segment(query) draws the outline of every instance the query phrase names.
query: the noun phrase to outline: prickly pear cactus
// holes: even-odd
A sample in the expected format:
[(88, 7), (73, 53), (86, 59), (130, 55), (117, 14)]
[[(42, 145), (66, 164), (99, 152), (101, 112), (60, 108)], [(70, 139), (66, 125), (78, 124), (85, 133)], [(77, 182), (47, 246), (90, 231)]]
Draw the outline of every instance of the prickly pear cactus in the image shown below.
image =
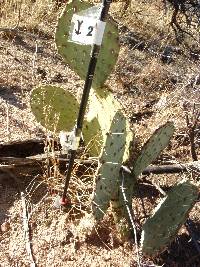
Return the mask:
[[(157, 129), (144, 146), (141, 151), (141, 152), (134, 165), (132, 173), (127, 170), (126, 172), (122, 172), (119, 177), (120, 185), (123, 184), (123, 188), (121, 187), (117, 201), (112, 201), (112, 205), (114, 212), (115, 221), (121, 221), (125, 217), (130, 224), (129, 215), (127, 211), (127, 206), (132, 211), (131, 203), (132, 205), (132, 198), (136, 191), (137, 176), (155, 159), (168, 144), (171, 137), (173, 135), (174, 129), (173, 123), (167, 122), (166, 124)], [(126, 202), (125, 204), (124, 195), (126, 198)]]
[[(46, 86), (42, 86), (35, 89), (32, 92), (30, 100), (31, 109), (37, 120), (42, 125), (47, 129), (56, 132), (65, 131), (70, 132), (75, 126), (76, 121), (78, 112), (79, 104), (73, 95), (67, 91), (59, 87), (47, 85)], [(103, 144), (103, 140), (102, 131), (98, 119), (94, 116), (91, 120), (84, 120), (83, 134), (85, 143), (87, 147), (87, 151), (89, 151), (92, 156), (99, 156)]]
[[(137, 177), (151, 162), (157, 158), (162, 151), (168, 144), (174, 132), (174, 127), (172, 122), (167, 122), (167, 123), (157, 129), (149, 139), (143, 147), (138, 157), (134, 163), (133, 168), (131, 173), (127, 172), (123, 172), (120, 176), (120, 185), (121, 185), (123, 181), (123, 188), (125, 195), (127, 199), (127, 203), (130, 209), (131, 207), (131, 202), (132, 198), (136, 191)], [(128, 215), (126, 209), (124, 205), (124, 199), (123, 194), (121, 189), (119, 192), (119, 199), (118, 203), (115, 204), (119, 205), (119, 211), (121, 208), (121, 211), (128, 220)]]
[(86, 120), (84, 121), (83, 130), (83, 134), (84, 140), (86, 147), (86, 151), (88, 151), (89, 152), (91, 156), (99, 156), (101, 149), (103, 145), (103, 137), (101, 127), (97, 118), (95, 117), (91, 120)]
[(167, 195), (158, 205), (150, 218), (148, 218), (143, 227), (141, 242), (141, 245), (143, 253), (149, 255), (155, 255), (166, 247), (173, 240), (181, 226), (185, 223), (189, 212), (195, 203), (198, 196), (198, 188), (192, 184), (188, 181), (184, 181), (174, 186)]
[[(89, 3), (77, 0), (73, 0), (72, 2), (67, 5), (60, 18), (59, 18), (55, 36), (55, 41), (57, 46), (58, 52), (64, 59), (67, 64), (81, 77), (81, 79), (85, 80), (88, 68), (90, 57), (91, 49), (91, 45), (82, 45), (74, 43), (69, 40), (71, 23), (72, 17), (75, 13), (89, 16), (89, 14), (93, 12), (94, 7)], [(110, 74), (117, 60), (119, 51), (119, 42), (118, 31), (117, 27), (111, 18), (109, 18), (106, 24), (103, 40), (99, 56), (93, 81), (93, 87), (96, 88), (102, 87)]]
[[(121, 111), (121, 106), (117, 100), (113, 96), (107, 87), (104, 87), (91, 92), (89, 108), (88, 117), (89, 118), (94, 116), (97, 117), (101, 127), (104, 138), (103, 143), (104, 143), (104, 147), (100, 161), (100, 167), (98, 171), (96, 188), (94, 200), (97, 203), (99, 203), (98, 197), (103, 204), (93, 206), (93, 211), (97, 220), (101, 219), (111, 202), (112, 209), (115, 221), (117, 225), (120, 225), (120, 221), (124, 219), (124, 217), (128, 218), (126, 210), (123, 199), (118, 195), (120, 195), (119, 188), (121, 184), (120, 175), (120, 170), (122, 163), (128, 159), (129, 155), (129, 149), (130, 143), (133, 139), (133, 132), (130, 131), (130, 127), (128, 122)], [(121, 157), (121, 159), (118, 159), (118, 165), (116, 168), (112, 168), (112, 165), (104, 164), (101, 165), (101, 162), (105, 162), (105, 157), (110, 157), (110, 162), (116, 162), (115, 157)], [(125, 133), (120, 136), (116, 135), (108, 135), (114, 131), (116, 126), (123, 132)], [(131, 184), (133, 188), (134, 178), (130, 177), (125, 174), (125, 178), (126, 184)], [(106, 191), (100, 190), (103, 188), (102, 184), (106, 183), (106, 187), (111, 190), (113, 194), (111, 195)], [(122, 147), (120, 142), (124, 143), (124, 147), (119, 153), (117, 149), (120, 145), (122, 149)], [(102, 174), (107, 178), (98, 180), (98, 175), (101, 176)], [(130, 205), (132, 198), (132, 194), (128, 199)], [(108, 146), (110, 141), (113, 147)], [(114, 158), (113, 156), (114, 152), (116, 153)], [(105, 194), (103, 198), (102, 199), (102, 194)], [(113, 153), (110, 152), (113, 150)]]
[(58, 132), (62, 130), (67, 131), (71, 131), (75, 125), (76, 120), (78, 111), (79, 104), (73, 95), (67, 91), (61, 88), (49, 85), (45, 85), (47, 86), (42, 86), (37, 88), (32, 91), (30, 101), (31, 109), (37, 120), (43, 126), (51, 131)]
[(132, 232), (132, 225), (131, 216), (133, 215), (132, 208), (132, 201), (134, 190), (136, 190), (136, 181), (135, 177), (132, 176), (131, 173), (125, 172), (120, 171), (120, 173), (118, 179), (118, 193), (116, 198), (111, 200), (112, 213), (114, 218), (115, 224), (121, 239), (123, 241), (127, 240), (130, 236)]
[(127, 159), (130, 141), (132, 139), (132, 135), (129, 130), (126, 119), (121, 111), (117, 111), (114, 117), (109, 131), (107, 134), (106, 140), (99, 163), (100, 164), (97, 175), (96, 182), (96, 188), (93, 201), (93, 212), (95, 219), (100, 220), (104, 215), (112, 199), (118, 199), (119, 183), (119, 174), (122, 163)]
[(114, 116), (115, 116), (116, 111), (122, 109), (118, 102), (109, 91), (107, 87), (103, 87), (95, 90), (91, 89), (89, 100), (88, 109), (84, 125), (83, 134), (86, 144), (89, 144), (90, 149), (89, 152), (94, 156), (99, 156), (102, 148), (105, 143), (106, 139), (106, 134), (109, 130)]
[[(74, 96), (70, 93), (59, 87), (49, 85), (45, 85), (37, 88), (33, 90), (31, 95), (30, 102), (32, 111), (36, 118), (38, 122), (46, 128), (51, 131), (59, 132), (60, 131), (71, 131), (75, 125), (78, 112), (78, 103)], [(103, 145), (105, 141), (106, 132), (108, 132), (110, 125), (115, 113), (115, 111), (121, 108), (118, 102), (114, 98), (110, 92), (109, 92), (106, 87), (96, 90), (91, 90), (90, 101), (89, 100), (88, 112), (85, 119), (83, 127), (83, 135), (85, 143), (87, 147), (87, 151), (90, 152), (91, 156), (99, 156)]]
[(110, 92), (108, 87), (103, 87), (95, 90), (91, 89), (88, 108), (88, 112), (86, 116), (87, 121), (91, 121), (93, 118), (97, 118), (101, 127), (102, 132), (104, 137), (104, 141), (105, 143), (106, 134), (109, 130), (112, 122), (115, 115), (118, 110), (121, 110), (121, 107), (119, 103), (114, 97), (112, 93)]
[(168, 145), (171, 138), (175, 130), (173, 122), (167, 122), (162, 126), (157, 129), (143, 147), (139, 155), (133, 165), (133, 173), (135, 177), (138, 177), (147, 166), (158, 157), (164, 148)]

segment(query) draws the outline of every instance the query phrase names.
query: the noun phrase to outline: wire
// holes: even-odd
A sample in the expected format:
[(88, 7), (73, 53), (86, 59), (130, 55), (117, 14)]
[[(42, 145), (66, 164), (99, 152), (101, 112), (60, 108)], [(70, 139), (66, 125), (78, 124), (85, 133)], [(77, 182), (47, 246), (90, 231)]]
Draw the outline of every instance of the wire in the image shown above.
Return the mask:
[(129, 206), (129, 203), (126, 196), (125, 191), (124, 182), (125, 178), (124, 176), (124, 172), (123, 165), (121, 169), (122, 180), (120, 188), (122, 193), (123, 198), (127, 211), (130, 221), (133, 231), (134, 235), (134, 239), (136, 247), (137, 261), (138, 267), (141, 267), (141, 265), (139, 251), (139, 247), (137, 237), (137, 230), (136, 226), (134, 222), (133, 215), (133, 210), (132, 212)]

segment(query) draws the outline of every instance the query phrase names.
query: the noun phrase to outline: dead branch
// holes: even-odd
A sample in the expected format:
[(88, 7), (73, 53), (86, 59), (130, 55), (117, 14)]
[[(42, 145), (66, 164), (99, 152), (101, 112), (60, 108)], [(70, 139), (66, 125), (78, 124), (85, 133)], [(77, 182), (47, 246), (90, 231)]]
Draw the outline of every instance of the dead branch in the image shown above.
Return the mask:
[(162, 174), (167, 173), (165, 174), (179, 173), (183, 172), (192, 171), (200, 172), (200, 161), (196, 161), (196, 162), (185, 163), (183, 164), (165, 165), (157, 166), (151, 165), (153, 166), (148, 166), (143, 172), (142, 174), (144, 175), (157, 174)]
[(38, 161), (30, 159), (24, 158), (5, 157), (0, 157), (0, 182), (4, 181), (13, 182), (13, 180), (19, 189), (24, 182), (26, 182), (27, 178), (32, 176), (36, 174), (40, 174), (42, 175), (44, 171), (44, 168), (42, 168), (43, 164), (41, 161)]
[[(44, 166), (46, 162), (46, 153), (41, 155), (34, 156), (27, 158), (5, 157), (0, 157), (0, 172), (4, 172), (7, 170), (18, 174), (19, 175), (25, 175), (37, 172), (38, 174), (42, 174), (44, 171)], [(200, 171), (200, 161), (191, 162), (182, 164), (166, 165), (157, 166), (155, 165), (149, 166), (143, 171), (143, 175), (171, 173), (179, 173), (189, 171), (196, 171), (198, 174)], [(81, 166), (81, 165), (97, 167), (98, 163), (97, 157), (96, 158), (88, 159), (84, 160), (80, 159), (75, 159), (75, 163)], [(56, 155), (56, 159), (59, 165), (60, 170), (65, 170), (68, 159), (57, 156)], [(126, 168), (127, 172), (131, 172), (132, 171)]]
[(13, 141), (1, 144), (0, 145), (0, 157), (18, 157), (20, 158), (27, 157), (38, 154), (43, 153), (44, 151), (45, 144), (43, 139), (26, 139), (28, 140), (23, 140)]
[[(17, 36), (18, 35), (22, 35), (31, 39), (37, 40), (35, 39), (45, 40), (46, 42), (47, 38), (47, 37), (44, 37), (43, 37), (39, 35), (34, 34), (27, 32), (26, 32), (15, 27), (16, 28), (0, 28), (0, 32), (8, 33), (9, 34), (13, 34)], [(52, 39), (53, 37), (51, 36), (48, 36), (49, 39), (50, 38)]]
[[(20, 177), (35, 174), (43, 174), (47, 164), (47, 154), (44, 153), (47, 143), (45, 143), (45, 139), (35, 139), (21, 140), (0, 144), (0, 174), (3, 173), (4, 174), (13, 173), (15, 177), (18, 176)], [(157, 174), (172, 173), (177, 173), (189, 171), (195, 171), (200, 172), (200, 161), (199, 161), (189, 163), (169, 165), (155, 166), (149, 166), (143, 171), (143, 175)], [(60, 170), (61, 171), (65, 171), (68, 160), (66, 156), (60, 155), (60, 151), (54, 151), (48, 153), (48, 158), (50, 166), (58, 165)], [(98, 163), (98, 158), (90, 158), (85, 160), (81, 159), (76, 159), (75, 164), (82, 166), (88, 166), (97, 167)], [(54, 140), (54, 146), (58, 146), (57, 140)], [(12, 177), (12, 175), (9, 175), (8, 178)], [(196, 121), (195, 126), (196, 128)]]
[(28, 256), (30, 260), (30, 266), (32, 267), (36, 267), (36, 263), (35, 263), (32, 251), (32, 244), (30, 236), (29, 219), (30, 216), (29, 216), (27, 207), (25, 197), (23, 192), (21, 192), (22, 209), (23, 215), (22, 214), (23, 221), (24, 233), (24, 237), (26, 245), (26, 249)]
[[(171, 19), (171, 23), (170, 23), (175, 32), (178, 41), (178, 32), (184, 34), (186, 34), (190, 36), (196, 40), (189, 30), (185, 30), (184, 28), (188, 28), (193, 26), (191, 25), (198, 25), (199, 23), (199, 12), (200, 8), (199, 1), (197, 0), (167, 0), (167, 2), (169, 2), (172, 7), (173, 13)], [(183, 15), (184, 19), (180, 19)], [(182, 28), (181, 25), (185, 25)], [(166, 1), (164, 1), (165, 3), (166, 5)]]
[(198, 161), (198, 157), (196, 151), (196, 147), (195, 142), (196, 132), (198, 125), (200, 121), (200, 112), (196, 107), (195, 103), (194, 102), (191, 118), (189, 118), (189, 112), (186, 111), (185, 113), (186, 121), (188, 132), (188, 134), (190, 142), (190, 146), (191, 154), (193, 161)]

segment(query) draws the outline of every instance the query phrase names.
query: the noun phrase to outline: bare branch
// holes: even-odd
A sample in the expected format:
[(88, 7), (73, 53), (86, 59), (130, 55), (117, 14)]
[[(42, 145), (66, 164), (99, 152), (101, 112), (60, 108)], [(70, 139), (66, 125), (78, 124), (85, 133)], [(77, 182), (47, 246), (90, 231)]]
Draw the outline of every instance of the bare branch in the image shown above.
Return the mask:
[(32, 267), (36, 267), (36, 263), (35, 263), (32, 251), (32, 245), (30, 236), (29, 219), (30, 216), (29, 216), (27, 208), (26, 203), (25, 197), (23, 192), (21, 192), (22, 209), (23, 215), (23, 221), (24, 233), (24, 237), (26, 245), (26, 249), (28, 256), (30, 260), (30, 266)]

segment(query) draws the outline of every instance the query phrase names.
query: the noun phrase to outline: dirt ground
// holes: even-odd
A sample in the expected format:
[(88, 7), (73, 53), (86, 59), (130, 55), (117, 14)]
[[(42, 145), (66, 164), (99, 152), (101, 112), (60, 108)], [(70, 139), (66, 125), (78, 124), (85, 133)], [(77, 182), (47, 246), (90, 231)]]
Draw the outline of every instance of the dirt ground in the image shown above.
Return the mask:
[[(72, 199), (72, 204), (69, 210), (57, 209), (54, 204), (57, 194), (61, 193), (63, 186), (62, 174), (55, 177), (52, 173), (48, 176), (44, 166), (44, 175), (36, 174), (32, 176), (14, 177), (12, 172), (0, 172), (0, 267), (16, 266), (34, 266), (30, 255), (27, 251), (27, 242), (24, 229), (23, 198), (19, 192), (24, 191), (28, 210), (31, 244), (33, 259), (38, 267), (49, 266), (106, 266), (113, 266), (133, 267), (138, 266), (136, 247), (133, 237), (124, 241), (120, 236), (116, 228), (110, 210), (105, 216), (102, 222), (95, 224), (91, 216), (91, 198), (95, 167), (91, 167), (83, 171), (76, 164), (69, 192)], [(112, 89), (113, 94), (121, 102), (135, 132), (136, 138), (134, 146), (135, 154), (153, 131), (160, 125), (169, 120), (174, 122), (176, 130), (170, 144), (154, 164), (184, 163), (192, 161), (188, 131), (185, 118), (185, 113), (192, 117), (191, 111), (194, 102), (200, 104), (199, 60), (192, 62), (190, 56), (186, 54), (183, 62), (183, 55), (176, 54), (174, 63), (164, 65), (158, 55), (157, 45), (154, 41), (148, 44), (150, 48), (142, 50), (137, 47), (131, 47), (131, 28), (119, 21), (121, 49), (117, 64), (107, 83)], [(39, 84), (52, 84), (61, 86), (80, 98), (83, 86), (83, 82), (64, 62), (56, 50), (53, 35), (42, 31), (38, 33), (25, 34), (18, 32), (8, 32), (2, 31), (0, 37), (0, 126), (0, 144), (11, 141), (35, 138), (46, 138), (47, 134), (46, 130), (36, 122), (30, 108), (30, 91)], [(200, 204), (198, 200), (189, 216), (195, 238), (199, 244), (198, 248), (185, 226), (181, 228), (175, 240), (162, 252), (154, 258), (149, 258), (139, 253), (141, 267), (149, 267), (163, 266), (168, 267), (200, 267), (200, 234)], [(169, 174), (142, 176), (139, 181), (139, 194), (133, 198), (133, 205), (139, 240), (142, 226), (146, 218), (163, 196), (159, 190), (154, 186), (155, 184), (167, 191), (173, 185), (184, 178), (188, 178), (198, 186), (199, 173), (188, 172), (179, 174)], [(200, 137), (200, 125), (196, 131), (196, 152), (199, 159)], [(15, 178), (23, 180), (20, 186)], [(113, 11), (113, 16), (117, 19), (117, 14)]]

